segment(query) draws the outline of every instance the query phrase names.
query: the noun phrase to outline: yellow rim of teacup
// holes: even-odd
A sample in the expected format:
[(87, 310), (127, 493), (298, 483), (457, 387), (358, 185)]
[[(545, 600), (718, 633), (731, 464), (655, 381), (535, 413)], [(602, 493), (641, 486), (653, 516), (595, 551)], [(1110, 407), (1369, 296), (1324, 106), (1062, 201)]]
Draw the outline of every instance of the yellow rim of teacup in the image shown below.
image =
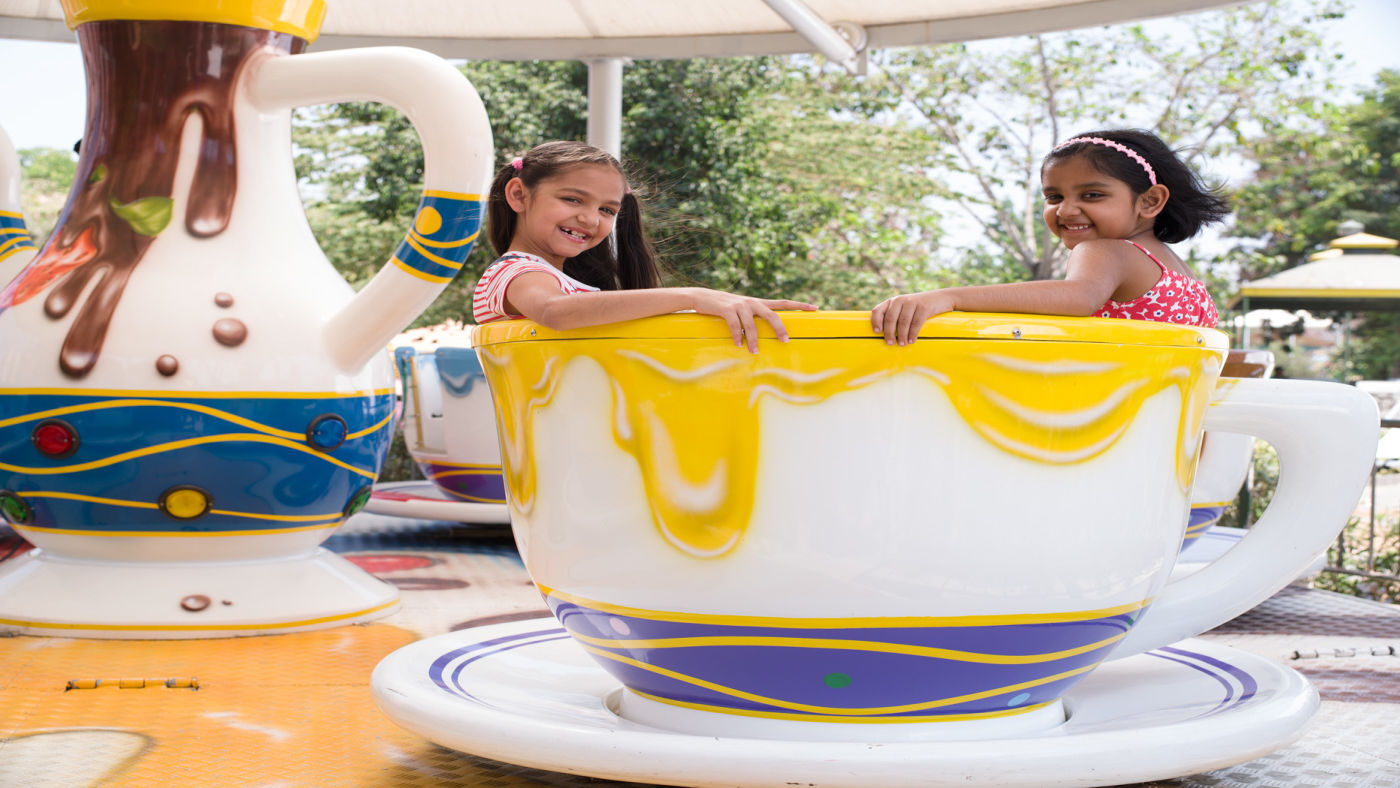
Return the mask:
[[(1020, 314), (950, 313), (930, 319), (919, 332), (920, 339), (1013, 339), (1027, 341), (1054, 341), (1108, 343), (1141, 346), (1196, 347), (1215, 350), (1229, 350), (1229, 336), (1220, 330), (1147, 321), (1100, 318), (1074, 318)], [(714, 339), (730, 337), (728, 326), (716, 317), (693, 314), (675, 314), (566, 331), (555, 331), (528, 320), (505, 320), (474, 327), (471, 346), (482, 347), (501, 343), (555, 339), (651, 338)], [(779, 312), (792, 339), (877, 338), (871, 327), (869, 311), (804, 312)], [(773, 330), (760, 319), (757, 324), (760, 339), (774, 339)]]
[(148, 20), (208, 22), (244, 26), (291, 34), (310, 42), (315, 41), (326, 13), (326, 0), (206, 0), (199, 2), (188, 0), (60, 0), (70, 30), (88, 22), (111, 20)]

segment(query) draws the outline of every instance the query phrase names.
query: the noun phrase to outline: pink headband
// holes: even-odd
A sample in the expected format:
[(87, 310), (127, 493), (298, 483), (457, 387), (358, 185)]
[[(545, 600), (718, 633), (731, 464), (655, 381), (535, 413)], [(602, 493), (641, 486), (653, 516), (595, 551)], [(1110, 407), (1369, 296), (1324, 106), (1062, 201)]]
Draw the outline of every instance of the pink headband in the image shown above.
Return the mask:
[(1133, 159), (1144, 169), (1151, 184), (1156, 186), (1157, 180), (1154, 170), (1144, 157), (1127, 146), (1117, 142), (1099, 137), (1077, 137), (1066, 141), (1055, 147), (1055, 151), (1076, 143), (1089, 143), (1104, 146), (1121, 152)]
[[(515, 157), (509, 164), (518, 172), (523, 169), (523, 157)], [(624, 184), (624, 193), (627, 195), (633, 194), (630, 185)]]

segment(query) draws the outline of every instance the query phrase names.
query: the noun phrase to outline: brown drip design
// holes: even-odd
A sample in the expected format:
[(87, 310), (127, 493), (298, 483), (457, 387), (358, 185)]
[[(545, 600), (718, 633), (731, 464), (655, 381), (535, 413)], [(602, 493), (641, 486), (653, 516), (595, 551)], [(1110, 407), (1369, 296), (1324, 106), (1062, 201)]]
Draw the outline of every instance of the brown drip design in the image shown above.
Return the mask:
[(212, 328), (212, 332), (216, 341), (225, 346), (234, 347), (240, 344), (246, 339), (248, 331), (246, 325), (236, 318), (224, 318), (215, 322)]
[(224, 292), (220, 292), (214, 295), (214, 302), (218, 307), (225, 308), (231, 307), (234, 303), (234, 299), (231, 294)]
[(199, 114), (203, 127), (192, 188), (184, 198), (186, 232), (203, 239), (217, 235), (226, 228), (234, 201), (237, 181), (237, 156), (233, 110), (236, 80), (251, 56), (260, 51), (293, 53), (302, 51), (306, 42), (287, 34), (215, 23), (152, 21), (104, 21), (85, 23), (76, 29), (86, 67), (89, 111), (73, 192), (49, 242), (34, 263), (41, 265), (45, 257), (62, 258), (88, 230), (95, 253), (62, 276), (44, 301), (45, 314), (56, 320), (65, 317), (91, 287), (64, 341), (58, 361), (63, 372), (74, 379), (84, 377), (94, 367), (127, 282), (154, 239), (114, 212), (113, 203), (123, 206), (152, 198), (172, 198), (182, 132), (191, 113)]
[(179, 361), (175, 356), (168, 354), (164, 354), (159, 357), (156, 362), (156, 369), (162, 375), (167, 377), (172, 376), (178, 372), (179, 366)]

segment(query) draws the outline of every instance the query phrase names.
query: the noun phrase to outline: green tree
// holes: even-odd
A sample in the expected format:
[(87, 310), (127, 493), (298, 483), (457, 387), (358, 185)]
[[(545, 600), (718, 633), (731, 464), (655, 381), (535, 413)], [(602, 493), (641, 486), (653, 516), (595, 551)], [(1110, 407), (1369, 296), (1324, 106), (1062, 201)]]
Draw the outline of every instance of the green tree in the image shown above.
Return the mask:
[[(1400, 239), (1400, 72), (1389, 70), (1377, 74), (1375, 85), (1350, 104), (1314, 104), (1290, 118), (1270, 119), (1264, 126), (1265, 133), (1251, 144), (1248, 157), (1255, 165), (1255, 178), (1236, 193), (1236, 221), (1232, 234), (1242, 240), (1236, 256), (1241, 281), (1253, 280), (1307, 262), (1309, 254), (1321, 250), (1337, 235), (1340, 223), (1350, 220), (1360, 221), (1371, 233)], [(1338, 371), (1342, 376), (1375, 379), (1400, 378), (1400, 316), (1392, 312), (1355, 315), (1349, 345), (1349, 369)]]
[(809, 60), (792, 60), (780, 88), (766, 103), (765, 115), (775, 127), (761, 166), (767, 181), (764, 199), (782, 214), (773, 218), (801, 235), (806, 246), (806, 259), (795, 261), (777, 293), (814, 302), (829, 308), (866, 309), (893, 294), (937, 285), (929, 261), (941, 242), (942, 225), (935, 205), (928, 199), (934, 188), (916, 163), (922, 155), (923, 139), (900, 126), (872, 121), (852, 122), (840, 89), (811, 68)]
[[(1252, 131), (1254, 119), (1289, 116), (1298, 102), (1324, 93), (1330, 64), (1322, 54), (1319, 26), (1342, 13), (1340, 3), (1320, 2), (1301, 12), (1295, 3), (1271, 2), (1192, 16), (1170, 35), (1152, 34), (1138, 24), (1014, 39), (991, 46), (959, 45), (875, 52), (871, 77), (846, 80), (848, 106), (867, 120), (888, 123), (892, 120), (925, 137), (924, 154), (911, 162), (940, 187), (935, 192), (948, 208), (972, 217), (979, 232), (975, 243), (1017, 271), (1007, 278), (1060, 276), (1067, 255), (1040, 220), (1039, 162), (1052, 145), (1072, 134), (1094, 128), (1128, 125), (1149, 128), (1180, 149), (1195, 163), (1236, 152)], [(960, 257), (968, 251), (965, 245), (947, 249)]]
[[(929, 183), (917, 170), (899, 164), (920, 140), (901, 132), (837, 122), (837, 96), (802, 78), (788, 61), (771, 57), (720, 60), (638, 61), (624, 71), (623, 153), (647, 210), (648, 224), (672, 283), (697, 284), (763, 296), (801, 297), (828, 307), (864, 308), (900, 289), (926, 285), (927, 255), (937, 242), (938, 224), (932, 208), (922, 202)], [(312, 224), (332, 262), (357, 286), (367, 281), (390, 252), (411, 217), (422, 185), (422, 155), (414, 132), (400, 113), (377, 105), (347, 104), (303, 110), (294, 129), (298, 162)], [(492, 121), (499, 164), (546, 139), (583, 137), (586, 123), (586, 68), (577, 62), (480, 63), (463, 67), (483, 98)], [(480, 243), (457, 279), (418, 322), (431, 323), (469, 313), (470, 286), (493, 255)]]
[(1300, 111), (1289, 116), (1263, 119), (1263, 132), (1248, 145), (1247, 156), (1255, 166), (1254, 178), (1236, 193), (1236, 219), (1233, 235), (1256, 242), (1250, 248), (1259, 255), (1257, 267), (1247, 267), (1240, 278), (1248, 280), (1303, 263), (1336, 235), (1339, 223), (1349, 220), (1360, 221), (1369, 232), (1400, 238), (1400, 72), (1389, 70), (1378, 73), (1375, 88), (1364, 92), (1358, 102), (1343, 104), (1318, 102), (1300, 106)]
[(26, 224), (34, 238), (36, 246), (42, 246), (54, 226), (66, 202), (76, 171), (77, 156), (70, 151), (48, 148), (28, 148), (18, 151), (23, 174), (21, 202)]

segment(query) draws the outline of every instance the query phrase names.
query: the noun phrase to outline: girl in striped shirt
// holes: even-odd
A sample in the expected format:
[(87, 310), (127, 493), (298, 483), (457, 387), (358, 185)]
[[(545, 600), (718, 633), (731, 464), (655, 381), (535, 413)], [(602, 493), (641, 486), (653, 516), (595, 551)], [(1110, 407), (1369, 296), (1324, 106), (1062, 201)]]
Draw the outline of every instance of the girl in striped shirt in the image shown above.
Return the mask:
[[(775, 310), (793, 309), (812, 310), (814, 305), (794, 301), (752, 298), (704, 288), (661, 288), (658, 266), (642, 225), (639, 202), (629, 188), (621, 165), (610, 153), (579, 142), (558, 141), (542, 144), (502, 167), (493, 181), (488, 200), (489, 239), (499, 258), (486, 269), (473, 294), (473, 315), (477, 324), (524, 317), (550, 328), (563, 330), (689, 310), (725, 319), (735, 345), (758, 352), (756, 320), (768, 322), (780, 341), (787, 341), (787, 331)], [(606, 242), (615, 228), (615, 244)]]

